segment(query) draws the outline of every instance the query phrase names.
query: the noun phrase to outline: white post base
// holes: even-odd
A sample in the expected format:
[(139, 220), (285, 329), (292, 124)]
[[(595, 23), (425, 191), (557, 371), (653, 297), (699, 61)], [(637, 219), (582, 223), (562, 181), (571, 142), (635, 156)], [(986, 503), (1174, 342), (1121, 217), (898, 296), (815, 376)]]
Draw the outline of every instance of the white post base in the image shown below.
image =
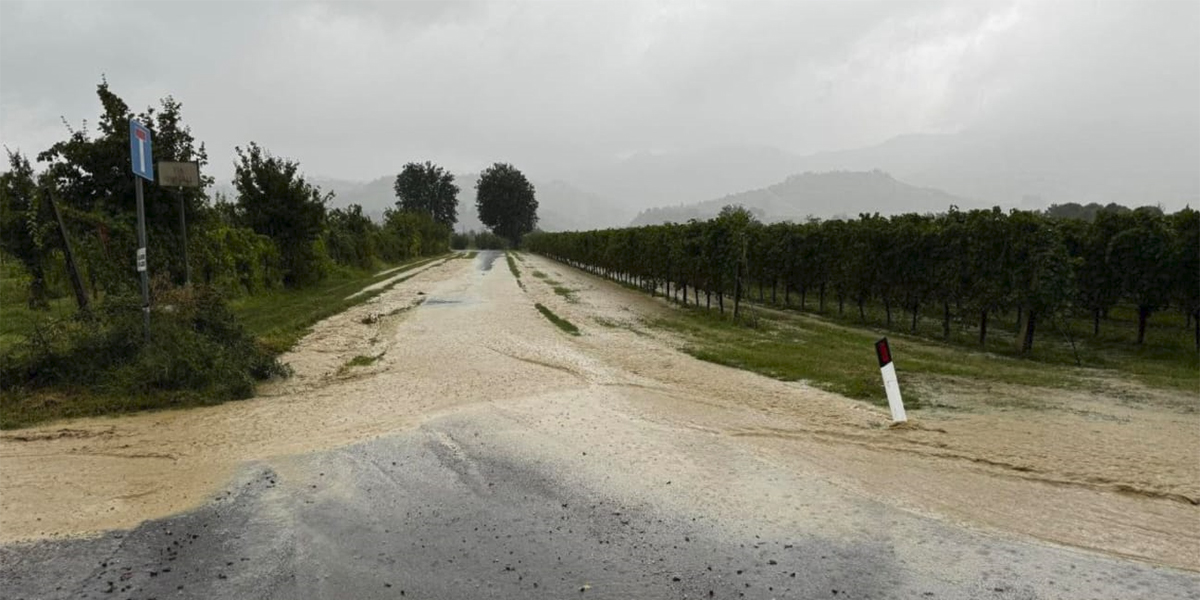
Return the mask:
[(894, 363), (890, 362), (881, 368), (882, 375), (893, 422), (896, 423), (902, 423), (907, 421), (906, 415), (895, 369)]

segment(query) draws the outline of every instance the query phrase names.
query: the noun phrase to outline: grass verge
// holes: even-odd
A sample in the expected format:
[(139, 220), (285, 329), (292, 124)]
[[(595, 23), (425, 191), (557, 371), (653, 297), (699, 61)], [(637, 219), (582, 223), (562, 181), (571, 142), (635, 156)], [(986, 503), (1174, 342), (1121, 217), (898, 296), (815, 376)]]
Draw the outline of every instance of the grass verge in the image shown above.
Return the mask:
[[(231, 308), (248, 331), (252, 333), (266, 349), (277, 354), (287, 351), (306, 334), (315, 323), (379, 295), (414, 276), (415, 274), (400, 278), (383, 287), (347, 298), (356, 291), (394, 277), (395, 267), (382, 272), (347, 272), (338, 277), (331, 277), (313, 286), (291, 290), (282, 290), (269, 294), (241, 298), (231, 302)], [(403, 263), (400, 267), (416, 268), (445, 257), (435, 257)]]
[[(889, 337), (902, 384), (967, 379), (976, 383), (1067, 389), (1097, 389), (1098, 371), (1002, 356), (993, 353), (967, 350), (950, 343), (940, 343), (912, 336), (849, 326), (810, 315), (758, 315), (756, 327), (749, 327), (698, 309), (692, 309), (654, 322), (655, 326), (680, 334), (686, 341), (684, 351), (699, 359), (755, 372), (785, 381), (803, 381), (822, 389), (885, 407), (886, 401), (872, 343), (885, 335)], [(904, 389), (905, 405), (911, 409), (934, 402), (923, 393), (920, 385), (906, 385)]]
[(535, 303), (535, 307), (550, 321), (559, 328), (570, 335), (580, 335), (580, 330), (575, 325), (559, 316), (543, 305), (539, 303)]

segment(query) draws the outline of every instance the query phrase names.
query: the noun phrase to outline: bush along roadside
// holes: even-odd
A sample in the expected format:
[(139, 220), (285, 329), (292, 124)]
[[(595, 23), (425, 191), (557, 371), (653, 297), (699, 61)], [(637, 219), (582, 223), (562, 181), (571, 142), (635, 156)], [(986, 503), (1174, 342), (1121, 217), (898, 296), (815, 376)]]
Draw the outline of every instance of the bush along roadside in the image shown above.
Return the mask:
[(256, 382), (287, 374), (288, 370), (241, 326), (218, 292), (206, 286), (165, 289), (157, 294), (148, 342), (144, 335), (140, 298), (132, 297), (110, 297), (92, 313), (50, 322), (39, 327), (24, 341), (0, 356), (0, 428), (19, 427), (54, 418), (93, 415), (146, 409), (214, 404), (253, 396)]

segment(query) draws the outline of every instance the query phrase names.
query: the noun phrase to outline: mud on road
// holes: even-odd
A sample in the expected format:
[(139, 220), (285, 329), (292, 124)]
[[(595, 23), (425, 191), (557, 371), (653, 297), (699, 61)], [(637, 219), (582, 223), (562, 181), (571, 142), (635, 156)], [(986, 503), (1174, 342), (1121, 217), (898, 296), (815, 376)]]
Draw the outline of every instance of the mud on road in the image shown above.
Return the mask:
[[(494, 453), (553, 472), (564, 489), (604, 490), (610, 500), (648, 506), (666, 514), (699, 515), (727, 529), (872, 537), (915, 518), (924, 527), (968, 528), (1002, 540), (1032, 538), (1194, 571), (1200, 568), (1200, 480), (1200, 414), (1089, 397), (1089, 411), (989, 411), (946, 413), (920, 411), (911, 429), (890, 429), (883, 410), (808, 387), (698, 361), (678, 351), (679, 340), (650, 329), (645, 323), (675, 308), (539, 257), (521, 255), (522, 287), (494, 253), (436, 264), (370, 301), (322, 322), (284, 360), (295, 367), (297, 376), (264, 387), (256, 399), (207, 408), (65, 422), (0, 435), (0, 537), (11, 543), (129, 528), (195, 507), (208, 510), (253, 468), (271, 468), (281, 485), (305, 486), (317, 476), (302, 464), (352, 444), (378, 444), (459, 419), (508, 424), (503, 440), (492, 440)], [(565, 336), (533, 308), (537, 301), (580, 327), (583, 336)], [(575, 291), (568, 299), (531, 274), (536, 268)], [(376, 358), (369, 366), (346, 366), (356, 355)], [(455, 463), (452, 445), (444, 460)]]

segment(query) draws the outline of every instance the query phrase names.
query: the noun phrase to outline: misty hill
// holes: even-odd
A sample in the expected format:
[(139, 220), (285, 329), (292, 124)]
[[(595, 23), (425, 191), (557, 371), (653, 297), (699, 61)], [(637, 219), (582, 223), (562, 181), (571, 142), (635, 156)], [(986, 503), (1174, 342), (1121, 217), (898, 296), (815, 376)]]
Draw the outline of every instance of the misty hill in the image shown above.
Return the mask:
[(942, 212), (953, 204), (964, 206), (964, 200), (940, 190), (913, 186), (897, 180), (886, 173), (877, 170), (865, 172), (837, 171), (794, 175), (777, 184), (694, 204), (650, 209), (639, 214), (631, 224), (642, 225), (710, 218), (717, 215), (722, 207), (731, 204), (744, 206), (767, 222), (790, 220), (801, 221), (810, 216), (828, 218), (839, 216), (854, 217), (863, 212), (879, 212), (885, 214), (908, 212)]
[(1188, 203), (1196, 205), (1200, 196), (1200, 140), (1194, 132), (1145, 126), (1123, 128), (1110, 124), (1066, 124), (1051, 129), (1005, 128), (990, 131), (978, 130), (952, 134), (898, 136), (881, 144), (860, 149), (812, 154), (796, 161), (797, 171), (883, 170), (912, 185), (934, 187), (971, 200), (970, 205), (981, 206), (995, 205), (1040, 210), (1051, 204), (1076, 203), (1164, 204), (1177, 209)]
[[(1170, 211), (1200, 202), (1200, 138), (1186, 128), (1162, 126), (1147, 121), (1134, 124), (1071, 122), (1049, 124), (1015, 123), (948, 134), (914, 134), (898, 136), (874, 146), (800, 156), (767, 146), (723, 146), (688, 152), (643, 153), (562, 175), (567, 180), (612, 201), (618, 209), (636, 213), (650, 207), (691, 206), (699, 200), (765, 188), (796, 173), (856, 172), (883, 171), (912, 186), (938, 189), (957, 197), (961, 208), (998, 206), (1040, 211), (1055, 203), (1146, 205), (1164, 204)], [(888, 211), (888, 207), (867, 205), (845, 211), (871, 210)]]
[(615, 207), (632, 215), (649, 207), (696, 202), (703, 199), (767, 186), (799, 171), (796, 167), (799, 157), (779, 149), (765, 146), (720, 146), (687, 152), (639, 153), (621, 160), (597, 164), (587, 169), (565, 174), (564, 178), (611, 201)]
[[(562, 181), (533, 182), (539, 206), (539, 227), (547, 232), (623, 225), (634, 211), (621, 211), (600, 196), (582, 190)], [(323, 190), (336, 192), (331, 207), (342, 207), (358, 203), (367, 215), (381, 221), (385, 210), (394, 207), (396, 200), (393, 188), (394, 176), (386, 176), (367, 182), (351, 182), (339, 180), (317, 179), (311, 181)], [(478, 179), (478, 173), (455, 175), (455, 183), (460, 187), (457, 230), (482, 230), (483, 226), (478, 220), (475, 205), (475, 184)]]

